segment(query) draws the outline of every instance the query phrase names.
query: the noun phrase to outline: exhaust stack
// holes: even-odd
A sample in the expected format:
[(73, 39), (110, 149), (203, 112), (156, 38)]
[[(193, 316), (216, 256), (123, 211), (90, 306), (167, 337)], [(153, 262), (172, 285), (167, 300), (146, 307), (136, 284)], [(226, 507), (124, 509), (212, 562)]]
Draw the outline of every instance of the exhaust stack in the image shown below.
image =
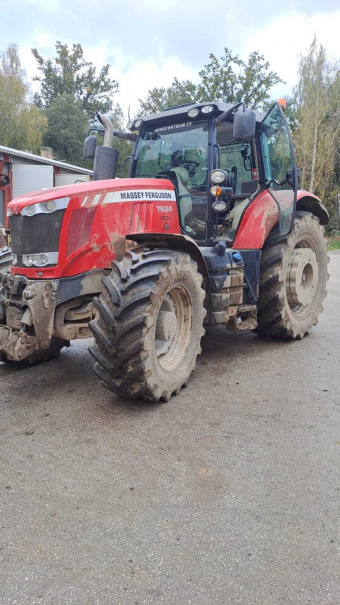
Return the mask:
[(97, 147), (97, 140), (95, 135), (87, 137), (84, 144), (84, 159), (94, 159), (94, 165), (93, 180), (97, 180), (116, 179), (116, 174), (119, 154), (118, 150), (112, 147), (114, 130), (111, 121), (103, 115), (97, 112), (97, 116), (104, 128), (104, 139), (103, 146)]

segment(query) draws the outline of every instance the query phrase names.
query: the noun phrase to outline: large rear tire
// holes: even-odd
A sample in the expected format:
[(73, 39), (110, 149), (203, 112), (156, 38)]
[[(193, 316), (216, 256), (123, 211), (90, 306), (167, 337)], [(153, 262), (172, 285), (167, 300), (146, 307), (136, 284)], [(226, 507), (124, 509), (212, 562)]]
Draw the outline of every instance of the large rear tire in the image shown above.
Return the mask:
[(96, 319), (89, 323), (96, 344), (89, 349), (96, 362), (94, 370), (101, 380), (104, 387), (128, 399), (141, 398), (148, 402), (168, 401), (172, 394), (177, 394), (187, 382), (195, 366), (197, 355), (201, 352), (200, 341), (204, 333), (203, 322), (206, 312), (203, 305), (205, 293), (202, 287), (202, 276), (198, 273), (196, 264), (188, 254), (167, 250), (146, 250), (137, 252), (127, 252), (121, 262), (114, 261), (111, 274), (102, 278), (103, 292), (94, 302), (98, 312)]
[(322, 312), (328, 276), (327, 267), (329, 261), (327, 253), (327, 242), (324, 237), (324, 229), (320, 226), (318, 217), (308, 213), (298, 211), (292, 232), (284, 238), (279, 238), (278, 233), (273, 233), (268, 239), (264, 247), (261, 260), (260, 291), (258, 306), (258, 332), (264, 335), (289, 339), (302, 339), (318, 321), (318, 316)]

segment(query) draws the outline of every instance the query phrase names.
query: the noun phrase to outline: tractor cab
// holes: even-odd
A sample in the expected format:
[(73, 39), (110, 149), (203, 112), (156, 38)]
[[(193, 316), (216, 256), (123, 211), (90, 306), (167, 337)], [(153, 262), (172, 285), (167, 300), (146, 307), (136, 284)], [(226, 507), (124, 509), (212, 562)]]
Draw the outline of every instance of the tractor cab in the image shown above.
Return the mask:
[(169, 179), (175, 188), (181, 232), (195, 240), (199, 246), (210, 246), (223, 239), (228, 246), (233, 245), (246, 210), (258, 195), (266, 191), (279, 214), (279, 227), (281, 235), (288, 233), (293, 223), (297, 193), (297, 172), (293, 147), (288, 125), (280, 106), (276, 102), (267, 114), (247, 109), (242, 102), (235, 105), (222, 102), (189, 104), (166, 109), (162, 112), (138, 118), (128, 124), (129, 133), (113, 132), (112, 125), (104, 116), (98, 116), (105, 128), (104, 146), (91, 150), (91, 144), (96, 145), (95, 137), (89, 137), (85, 143), (85, 157), (95, 157), (94, 179), (115, 178), (118, 152), (110, 146), (109, 142), (115, 136), (135, 141), (129, 165), (129, 177), (151, 179)]
[(131, 131), (137, 133), (134, 149), (130, 163), (129, 176), (141, 178), (167, 178), (175, 185), (182, 233), (191, 236), (199, 245), (209, 245), (221, 239), (230, 244), (234, 241), (243, 214), (258, 193), (266, 189), (273, 198), (279, 210), (281, 233), (287, 233), (291, 227), (297, 186), (295, 158), (288, 125), (279, 105), (275, 104), (267, 115), (244, 108), (240, 103), (235, 106), (226, 103), (218, 102), (213, 104), (187, 105), (174, 108), (136, 120), (129, 124)]

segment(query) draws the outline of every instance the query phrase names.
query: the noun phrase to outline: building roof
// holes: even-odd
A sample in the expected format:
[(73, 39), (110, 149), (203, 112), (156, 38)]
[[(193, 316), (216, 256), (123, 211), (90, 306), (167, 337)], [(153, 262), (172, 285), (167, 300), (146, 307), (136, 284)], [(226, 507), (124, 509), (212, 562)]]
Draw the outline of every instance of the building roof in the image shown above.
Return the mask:
[(41, 163), (56, 166), (61, 168), (68, 169), (73, 172), (78, 172), (84, 174), (92, 175), (94, 173), (90, 170), (82, 167), (76, 166), (63, 162), (41, 156), (33, 154), (28, 152), (10, 148), (0, 145), (0, 153), (4, 153), (13, 156), (24, 158), (31, 161), (36, 161), (37, 163)]

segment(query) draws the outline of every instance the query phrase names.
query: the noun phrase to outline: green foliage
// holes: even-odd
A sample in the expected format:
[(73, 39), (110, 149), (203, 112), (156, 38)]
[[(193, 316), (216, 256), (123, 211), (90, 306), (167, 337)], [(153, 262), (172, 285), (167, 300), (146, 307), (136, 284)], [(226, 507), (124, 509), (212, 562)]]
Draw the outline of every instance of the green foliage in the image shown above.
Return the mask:
[(197, 85), (189, 81), (179, 82), (176, 78), (169, 88), (155, 88), (150, 90), (145, 101), (140, 100), (140, 115), (162, 111), (169, 106), (192, 102), (203, 102), (224, 101), (230, 103), (239, 103), (242, 99), (248, 107), (261, 108), (269, 99), (269, 90), (276, 84), (282, 81), (277, 74), (269, 69), (270, 65), (259, 52), (252, 52), (249, 56), (247, 64), (236, 55), (232, 55), (229, 49), (225, 48), (223, 56), (219, 59), (212, 54), (209, 55), (210, 62), (199, 72), (200, 81)]
[(328, 250), (340, 250), (340, 231), (338, 235), (331, 236), (328, 241), (328, 247), (327, 245)]
[(171, 86), (167, 88), (154, 88), (149, 90), (147, 99), (144, 101), (140, 100), (140, 108), (139, 115), (147, 115), (147, 114), (160, 112), (164, 110), (164, 108), (193, 102), (197, 93), (197, 88), (195, 84), (187, 80), (180, 83), (176, 77)]
[(77, 165), (84, 165), (83, 154), (83, 145), (86, 135), (88, 127), (87, 117), (82, 109), (81, 102), (76, 100), (72, 94), (65, 94), (56, 98), (44, 111), (48, 121), (48, 127), (43, 139), (44, 145), (52, 147), (54, 156), (63, 161)]
[(270, 64), (257, 51), (250, 53), (247, 64), (241, 60), (237, 55), (233, 56), (230, 50), (225, 47), (223, 56), (218, 60), (212, 53), (209, 57), (210, 61), (199, 74), (201, 81), (197, 88), (197, 97), (200, 102), (218, 100), (230, 103), (237, 103), (243, 100), (247, 107), (258, 108), (262, 107), (269, 98), (269, 90), (276, 84), (282, 81), (276, 73), (269, 70)]
[[(35, 105), (42, 110), (48, 121), (48, 127), (44, 139), (44, 144), (52, 147), (54, 155), (64, 161), (75, 164), (90, 167), (89, 162), (83, 160), (82, 152), (89, 122), (91, 126), (96, 124), (96, 111), (102, 112), (113, 119), (116, 128), (123, 123), (123, 115), (119, 105), (113, 105), (113, 97), (118, 89), (118, 83), (109, 78), (109, 65), (104, 65), (98, 74), (92, 63), (85, 60), (81, 44), (74, 44), (70, 47), (58, 41), (56, 45), (56, 55), (54, 59), (44, 59), (35, 48), (31, 50), (37, 61), (40, 75), (34, 79), (40, 82), (40, 92), (35, 95)], [(130, 147), (129, 142), (119, 141), (117, 145), (120, 151), (119, 170), (123, 161), (122, 155), (130, 155)]]
[(41, 91), (35, 95), (35, 103), (37, 107), (41, 108), (50, 106), (56, 98), (65, 95), (72, 95), (81, 104), (81, 108), (86, 112), (89, 117), (93, 117), (96, 110), (107, 114), (112, 108), (113, 103), (112, 98), (118, 89), (118, 82), (109, 78), (109, 64), (103, 66), (98, 75), (93, 64), (85, 60), (81, 44), (73, 44), (70, 49), (67, 44), (56, 41), (56, 58), (45, 60), (38, 52), (36, 48), (31, 50), (37, 61), (41, 75), (34, 78), (41, 83)]
[[(124, 163), (126, 158), (132, 154), (133, 146), (133, 142), (115, 137), (114, 137), (113, 141), (113, 145), (119, 152), (119, 157), (117, 169), (117, 176), (122, 178), (127, 176), (129, 163), (127, 161), (124, 172)], [(125, 124), (124, 116), (121, 107), (117, 103), (112, 112), (109, 116), (114, 126), (115, 130), (122, 132), (126, 131)]]
[(2, 145), (20, 149), (28, 150), (34, 153), (40, 153), (43, 133), (46, 127), (47, 122), (46, 118), (34, 105), (31, 99), (29, 86), (26, 81), (26, 73), (21, 69), (17, 46), (13, 44), (8, 47), (7, 51), (0, 55), (0, 141)]
[(302, 57), (299, 64), (298, 81), (295, 91), (295, 98), (297, 125), (294, 137), (296, 148), (298, 165), (302, 174), (302, 186), (308, 190), (317, 194), (332, 214), (340, 189), (340, 167), (339, 162), (340, 154), (340, 64), (330, 61), (323, 47), (318, 45), (315, 38), (306, 56)]

